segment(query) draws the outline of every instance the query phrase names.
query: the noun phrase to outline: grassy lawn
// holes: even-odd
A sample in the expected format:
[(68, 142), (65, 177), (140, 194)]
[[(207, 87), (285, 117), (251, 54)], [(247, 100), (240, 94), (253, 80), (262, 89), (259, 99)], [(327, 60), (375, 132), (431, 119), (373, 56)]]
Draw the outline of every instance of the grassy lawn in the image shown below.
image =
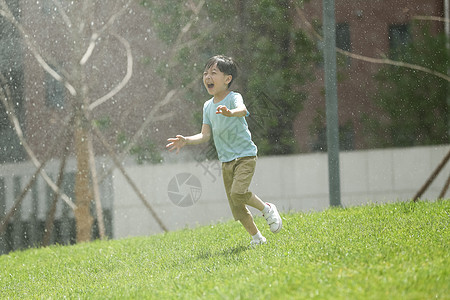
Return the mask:
[(261, 217), (256, 220), (269, 243), (256, 248), (249, 248), (250, 239), (238, 222), (230, 222), (146, 237), (107, 241), (100, 241), (72, 246), (59, 246), (15, 252), (0, 257), (0, 299), (66, 298), (97, 299), (302, 299), (308, 298), (323, 299), (450, 299), (450, 200), (436, 202), (402, 203), (341, 209), (330, 209), (323, 212), (283, 214), (284, 228), (278, 235), (271, 234)]

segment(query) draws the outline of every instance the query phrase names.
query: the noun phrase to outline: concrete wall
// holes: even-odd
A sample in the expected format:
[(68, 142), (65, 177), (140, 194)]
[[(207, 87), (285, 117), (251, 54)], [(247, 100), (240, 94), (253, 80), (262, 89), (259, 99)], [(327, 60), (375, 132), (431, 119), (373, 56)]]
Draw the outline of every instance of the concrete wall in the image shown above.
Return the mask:
[[(30, 161), (25, 163), (5, 164), (0, 164), (0, 217), (11, 209), (15, 200), (32, 178), (36, 168)], [(31, 190), (25, 197), (20, 208), (20, 213), (22, 220), (29, 220), (33, 214), (40, 220), (45, 220), (46, 218), (50, 203), (53, 196), (52, 191), (42, 177), (39, 174)], [(73, 157), (67, 161), (65, 169), (65, 177), (61, 188), (74, 202), (74, 190), (76, 166), (76, 162)], [(111, 187), (112, 183), (111, 178), (107, 177), (100, 186), (101, 201), (103, 209), (111, 209), (113, 196)], [(46, 164), (45, 169), (49, 177), (55, 182), (59, 174), (60, 160), (51, 160)], [(63, 211), (67, 210), (67, 216), (71, 218), (74, 216), (73, 211), (62, 200), (58, 202), (55, 218), (58, 220), (63, 217)], [(100, 166), (107, 164), (102, 158), (97, 161)]]
[[(183, 156), (171, 154), (173, 159), (178, 159), (179, 163), (166, 163), (154, 166), (132, 166), (127, 164), (126, 170), (148, 202), (169, 230), (210, 224), (232, 219), (222, 181), (220, 163), (216, 161), (181, 163)], [(341, 153), (341, 197), (343, 206), (352, 206), (370, 203), (379, 203), (410, 200), (422, 186), (450, 149), (450, 145), (435, 147), (421, 147), (398, 149), (372, 150)], [(275, 203), (281, 212), (294, 211), (298, 212), (319, 211), (329, 207), (328, 188), (327, 155), (322, 153), (274, 157), (259, 157), (256, 172), (250, 189), (264, 200)], [(161, 228), (120, 172), (116, 170), (100, 187), (101, 191), (102, 204), (107, 221), (107, 233), (114, 238), (122, 238), (132, 236), (143, 236), (162, 232)], [(51, 203), (51, 193), (45, 182), (39, 177), (32, 190), (28, 193), (11, 224), (14, 247), (19, 248), (35, 242), (40, 235), (36, 230), (41, 230)], [(28, 161), (27, 163), (0, 165), (0, 220), (12, 207), (15, 199), (30, 179), (36, 168)], [(56, 213), (56, 220), (61, 221), (62, 241), (54, 240), (60, 243), (68, 242), (71, 238), (72, 226), (73, 213), (64, 202), (59, 201)], [(435, 200), (442, 189), (450, 173), (450, 161), (423, 196), (423, 199)], [(74, 176), (76, 169), (75, 159), (71, 159), (66, 167), (66, 178), (63, 188), (69, 196), (73, 197)], [(175, 201), (174, 195), (192, 195), (195, 202), (190, 207)], [(46, 167), (48, 173), (54, 180), (58, 173), (59, 161), (51, 161)], [(178, 186), (175, 178), (182, 179), (185, 173), (187, 178), (199, 180), (186, 185), (180, 185), (177, 193), (168, 194)], [(98, 168), (108, 170), (110, 162), (105, 159), (99, 159)], [(4, 237), (0, 236), (0, 253), (8, 249)], [(29, 237), (22, 241), (25, 235)], [(253, 209), (256, 214), (261, 214)]]
[[(169, 230), (205, 225), (231, 219), (220, 172), (220, 165), (217, 161), (168, 164), (153, 166), (138, 166), (128, 167), (127, 171)], [(413, 197), (450, 149), (450, 145), (443, 146), (344, 152), (340, 154), (341, 177), (341, 198), (343, 206), (352, 206), (370, 203), (380, 203), (398, 201), (407, 201)], [(322, 153), (276, 157), (259, 157), (256, 172), (250, 189), (257, 194), (265, 201), (275, 203), (281, 212), (296, 211), (313, 211), (326, 209), (329, 205), (328, 192), (328, 170), (327, 155)], [(127, 183), (121, 173), (117, 171), (113, 175), (114, 199), (113, 234), (114, 238), (154, 234), (162, 231), (148, 210)], [(190, 174), (199, 179), (201, 194), (192, 206), (182, 207), (173, 203), (170, 199), (168, 190), (173, 188), (173, 178), (182, 173)], [(424, 199), (436, 199), (450, 173), (450, 163), (448, 163), (423, 196)], [(192, 191), (181, 187), (179, 194), (187, 194)]]

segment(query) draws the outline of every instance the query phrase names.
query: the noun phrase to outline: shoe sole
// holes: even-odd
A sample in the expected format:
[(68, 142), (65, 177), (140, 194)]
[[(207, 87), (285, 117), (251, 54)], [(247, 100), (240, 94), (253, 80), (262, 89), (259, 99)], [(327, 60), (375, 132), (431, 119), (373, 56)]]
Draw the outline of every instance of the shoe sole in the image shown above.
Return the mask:
[(267, 243), (267, 240), (263, 240), (265, 241), (261, 241), (258, 243), (250, 243), (250, 247), (257, 247), (263, 245)]
[(263, 242), (265, 243), (254, 243), (252, 244), (251, 242), (250, 246), (256, 247), (257, 246), (264, 245), (268, 242)]
[(282, 227), (282, 221), (281, 216), (280, 216), (276, 207), (274, 204), (269, 203), (272, 207), (273, 205), (273, 209), (276, 213), (276, 215), (280, 218), (280, 222), (279, 226), (276, 230), (272, 230), (272, 227), (271, 229), (272, 233), (279, 233), (281, 231)]
[(271, 228), (272, 233), (274, 233), (275, 234), (280, 232), (282, 228), (282, 224), (281, 221), (279, 226), (276, 230), (272, 230)]

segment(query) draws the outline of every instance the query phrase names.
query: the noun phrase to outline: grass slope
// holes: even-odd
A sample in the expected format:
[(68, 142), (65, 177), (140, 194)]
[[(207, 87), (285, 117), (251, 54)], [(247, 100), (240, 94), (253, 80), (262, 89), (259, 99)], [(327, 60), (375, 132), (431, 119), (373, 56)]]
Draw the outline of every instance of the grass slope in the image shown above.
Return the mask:
[(0, 298), (31, 299), (35, 298), (130, 299), (302, 299), (306, 298), (329, 299), (450, 299), (450, 200), (435, 202), (401, 203), (341, 209), (331, 209), (317, 213), (295, 213), (284, 215), (284, 230), (276, 236), (270, 233), (262, 218), (255, 220), (270, 243), (253, 249), (249, 247), (249, 238), (238, 222), (230, 222), (142, 238), (133, 238), (122, 240), (100, 241), (72, 246), (59, 246), (15, 252), (0, 257)]

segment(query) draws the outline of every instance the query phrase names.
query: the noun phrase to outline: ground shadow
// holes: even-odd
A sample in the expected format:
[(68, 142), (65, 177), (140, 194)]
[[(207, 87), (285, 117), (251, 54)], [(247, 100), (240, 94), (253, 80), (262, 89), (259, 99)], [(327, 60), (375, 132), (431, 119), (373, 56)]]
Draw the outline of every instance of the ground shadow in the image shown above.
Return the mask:
[(250, 248), (247, 246), (240, 245), (235, 247), (234, 247), (221, 250), (222, 251), (213, 252), (205, 250), (200, 251), (197, 255), (196, 258), (198, 260), (208, 259), (214, 257), (220, 257), (218, 256), (228, 257), (233, 255), (237, 255), (243, 252), (248, 250)]

